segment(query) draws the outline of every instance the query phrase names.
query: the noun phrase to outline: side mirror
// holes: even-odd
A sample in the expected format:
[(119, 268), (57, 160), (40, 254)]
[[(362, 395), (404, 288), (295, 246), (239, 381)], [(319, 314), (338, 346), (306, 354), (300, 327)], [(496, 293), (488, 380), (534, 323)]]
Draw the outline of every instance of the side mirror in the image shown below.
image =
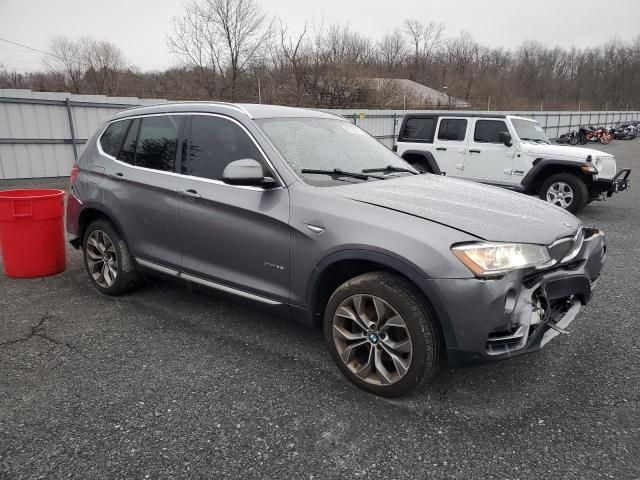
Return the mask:
[(499, 137), (499, 141), (503, 143), (507, 146), (511, 146), (512, 144), (512, 137), (510, 133), (508, 132), (500, 132)]
[(262, 166), (259, 162), (253, 159), (240, 159), (229, 163), (225, 168), (222, 175), (222, 180), (226, 183), (232, 185), (255, 186), (262, 186), (267, 187), (275, 185), (276, 181), (271, 177), (265, 176)]

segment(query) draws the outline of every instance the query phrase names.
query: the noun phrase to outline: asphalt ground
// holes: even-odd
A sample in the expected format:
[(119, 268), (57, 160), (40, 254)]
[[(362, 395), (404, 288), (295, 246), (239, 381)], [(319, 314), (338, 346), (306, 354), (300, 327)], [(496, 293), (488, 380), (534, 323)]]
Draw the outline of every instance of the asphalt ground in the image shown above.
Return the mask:
[[(345, 381), (325, 351), (322, 334), (229, 297), (156, 278), (138, 292), (119, 298), (102, 296), (90, 286), (78, 251), (68, 249), (68, 271), (55, 277), (13, 281), (0, 273), (0, 478), (244, 478), (275, 479), (372, 478), (420, 479), (425, 478), (581, 478), (640, 478), (640, 265), (640, 189), (632, 189), (605, 202), (590, 204), (580, 216), (585, 224), (605, 229), (609, 246), (606, 268), (590, 305), (584, 308), (566, 336), (561, 336), (538, 353), (476, 368), (443, 371), (427, 390), (392, 401), (366, 394)], [(603, 149), (616, 154), (620, 167), (632, 167), (635, 184), (640, 185), (640, 140), (630, 142), (616, 141)], [(0, 188), (66, 185), (66, 180), (0, 181)]]

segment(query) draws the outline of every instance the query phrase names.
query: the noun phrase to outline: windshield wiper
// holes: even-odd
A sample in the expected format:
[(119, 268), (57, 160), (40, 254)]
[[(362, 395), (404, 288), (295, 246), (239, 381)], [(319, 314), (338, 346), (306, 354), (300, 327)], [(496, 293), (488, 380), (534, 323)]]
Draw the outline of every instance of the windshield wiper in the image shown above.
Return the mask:
[(412, 170), (406, 168), (393, 166), (394, 165), (389, 165), (379, 168), (370, 168), (361, 170), (363, 173), (386, 172), (405, 172), (417, 175), (418, 173)]
[(383, 179), (379, 176), (374, 175), (370, 175), (365, 173), (349, 172), (338, 168), (330, 169), (311, 169), (303, 168), (300, 173), (317, 174), (323, 174), (337, 176), (341, 176), (355, 178), (365, 180), (369, 178)]

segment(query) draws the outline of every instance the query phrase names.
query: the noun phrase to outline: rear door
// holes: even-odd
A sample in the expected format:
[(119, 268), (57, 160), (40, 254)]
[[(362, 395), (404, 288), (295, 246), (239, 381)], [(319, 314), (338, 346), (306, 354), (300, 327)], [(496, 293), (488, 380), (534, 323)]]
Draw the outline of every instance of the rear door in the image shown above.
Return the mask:
[(466, 118), (454, 117), (441, 117), (438, 123), (437, 134), (434, 140), (434, 156), (439, 165), (440, 169), (449, 176), (460, 177), (466, 176), (465, 167), (465, 161), (467, 154), (467, 131), (469, 122)]
[(225, 166), (235, 160), (250, 158), (259, 161), (267, 174), (277, 178), (258, 145), (245, 127), (229, 117), (209, 114), (191, 116), (186, 148), (182, 154), (180, 170), (181, 175), (179, 209), (179, 229), (182, 248), (182, 271), (252, 294), (283, 302), (289, 301), (289, 196), (286, 187), (266, 188), (228, 185), (221, 180)]
[(504, 119), (492, 119), (478, 118), (473, 120), (469, 142), (469, 147), (465, 165), (465, 177), (487, 183), (504, 184), (510, 179), (515, 155), (515, 141), (510, 147), (500, 141), (500, 133), (505, 132), (510, 133), (507, 123)]
[(180, 261), (180, 249), (176, 227), (178, 199), (177, 190), (177, 177), (174, 170), (179, 149), (179, 139), (184, 117), (177, 115), (154, 115), (135, 119), (129, 123), (127, 134), (115, 157), (113, 147), (107, 146), (112, 155), (107, 154), (113, 161), (105, 162), (105, 180), (99, 183), (103, 193), (103, 204), (109, 209), (121, 228), (133, 255), (162, 264), (178, 265)]

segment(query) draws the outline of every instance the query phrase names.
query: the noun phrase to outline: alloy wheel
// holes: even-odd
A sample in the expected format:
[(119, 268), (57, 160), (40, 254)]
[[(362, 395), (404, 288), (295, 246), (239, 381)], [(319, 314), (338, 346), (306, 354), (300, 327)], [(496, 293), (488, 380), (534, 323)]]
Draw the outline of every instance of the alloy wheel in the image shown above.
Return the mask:
[(93, 279), (100, 287), (109, 288), (113, 286), (116, 281), (118, 273), (118, 269), (116, 249), (110, 237), (104, 232), (100, 230), (94, 230), (88, 236), (85, 249), (88, 268), (89, 272)]
[(407, 325), (399, 313), (387, 301), (372, 295), (354, 295), (344, 300), (337, 308), (333, 318), (333, 339), (339, 356), (349, 370), (356, 376), (365, 382), (374, 385), (390, 385), (398, 382), (405, 376), (411, 365), (413, 346)]
[(561, 207), (561, 208), (566, 209), (570, 206), (573, 201), (574, 197), (574, 193), (572, 187), (566, 183), (562, 182), (555, 182), (549, 186), (546, 196), (548, 202)]

